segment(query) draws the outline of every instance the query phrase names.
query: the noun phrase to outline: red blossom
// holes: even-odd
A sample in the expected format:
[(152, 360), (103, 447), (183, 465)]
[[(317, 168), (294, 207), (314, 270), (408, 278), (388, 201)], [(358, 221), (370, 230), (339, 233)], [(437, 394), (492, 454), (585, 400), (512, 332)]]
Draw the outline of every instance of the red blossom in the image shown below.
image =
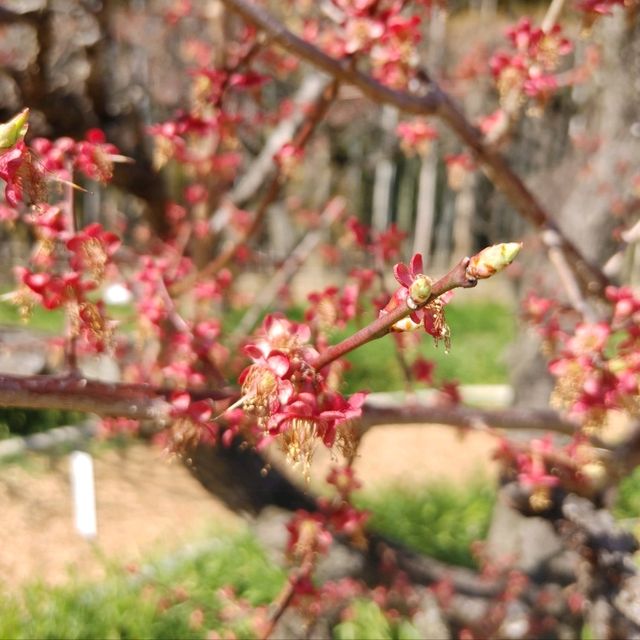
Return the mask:
[(418, 119), (411, 121), (399, 123), (396, 128), (396, 132), (401, 141), (402, 150), (409, 155), (416, 153), (423, 155), (427, 153), (430, 147), (430, 142), (438, 137), (437, 130), (423, 120)]
[(4, 194), (7, 204), (14, 207), (26, 197), (29, 202), (41, 202), (44, 198), (44, 178), (42, 170), (34, 163), (31, 153), (24, 142), (22, 139), (12, 147), (0, 154), (0, 177), (6, 184)]
[(433, 374), (435, 366), (434, 361), (419, 357), (412, 363), (412, 372), (416, 379), (429, 385), (433, 384)]
[(387, 230), (379, 232), (374, 232), (374, 236), (372, 245), (374, 251), (380, 255), (381, 259), (385, 262), (391, 261), (399, 256), (401, 252), (403, 242), (407, 236), (407, 233), (399, 229), (395, 223), (392, 223)]
[(103, 279), (106, 266), (122, 243), (116, 234), (104, 230), (100, 223), (92, 223), (68, 239), (66, 245), (72, 255), (70, 262), (73, 269), (87, 273), (99, 282)]

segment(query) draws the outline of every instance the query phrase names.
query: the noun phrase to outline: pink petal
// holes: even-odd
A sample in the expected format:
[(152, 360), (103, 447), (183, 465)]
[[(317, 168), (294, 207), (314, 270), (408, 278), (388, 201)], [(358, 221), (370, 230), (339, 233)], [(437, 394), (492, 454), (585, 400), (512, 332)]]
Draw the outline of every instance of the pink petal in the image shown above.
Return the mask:
[(412, 258), (410, 264), (410, 270), (412, 275), (415, 276), (419, 274), (423, 274), (423, 259), (421, 253), (416, 253)]
[(279, 352), (274, 351), (269, 355), (267, 359), (267, 363), (272, 372), (276, 374), (278, 377), (282, 377), (288, 372), (290, 364), (288, 357), (283, 354)]
[(171, 398), (171, 403), (176, 410), (180, 411), (184, 411), (188, 409), (191, 402), (191, 398), (189, 393), (183, 392), (179, 392), (173, 394)]
[(394, 266), (394, 275), (397, 281), (403, 286), (409, 288), (413, 280), (409, 271), (409, 268), (403, 263), (399, 263)]
[(285, 380), (280, 382), (278, 389), (278, 398), (281, 405), (286, 405), (293, 396), (294, 394), (294, 389), (292, 384), (289, 380)]
[(244, 353), (253, 360), (258, 361), (263, 358), (263, 354), (261, 350), (256, 346), (252, 344), (249, 344), (244, 346)]

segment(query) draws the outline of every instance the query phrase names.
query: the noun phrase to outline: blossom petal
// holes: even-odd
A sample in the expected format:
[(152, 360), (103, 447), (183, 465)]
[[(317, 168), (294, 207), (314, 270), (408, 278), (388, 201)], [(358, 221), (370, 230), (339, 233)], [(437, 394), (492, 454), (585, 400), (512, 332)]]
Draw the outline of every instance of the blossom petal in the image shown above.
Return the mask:
[(410, 271), (412, 276), (416, 276), (423, 273), (423, 258), (421, 253), (416, 253), (412, 258), (410, 264)]
[(280, 377), (284, 376), (288, 371), (290, 366), (290, 362), (288, 357), (282, 353), (277, 351), (273, 351), (267, 358), (267, 363), (269, 367), (273, 373)]
[(397, 281), (403, 286), (408, 288), (411, 284), (413, 280), (410, 273), (409, 268), (403, 263), (399, 263), (394, 266), (394, 275)]

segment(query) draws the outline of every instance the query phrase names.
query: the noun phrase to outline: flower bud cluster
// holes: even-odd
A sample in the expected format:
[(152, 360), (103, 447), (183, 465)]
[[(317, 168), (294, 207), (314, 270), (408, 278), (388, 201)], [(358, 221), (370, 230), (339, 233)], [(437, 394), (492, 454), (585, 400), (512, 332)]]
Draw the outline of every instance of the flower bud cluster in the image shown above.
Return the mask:
[(408, 267), (403, 263), (396, 264), (394, 268), (394, 275), (401, 287), (395, 291), (391, 298), (380, 312), (380, 316), (387, 314), (400, 307), (410, 309), (411, 313), (406, 317), (393, 325), (392, 330), (400, 332), (417, 330), (421, 328), (433, 337), (436, 346), (440, 340), (444, 341), (446, 350), (450, 349), (450, 331), (444, 315), (444, 306), (451, 298), (451, 293), (429, 301), (432, 282), (430, 278), (423, 274), (423, 262), (421, 253), (416, 253), (412, 258)]
[(405, 89), (414, 75), (418, 63), (417, 46), (422, 40), (422, 11), (417, 7), (416, 13), (411, 13), (411, 8), (407, 3), (396, 0), (384, 0), (380, 2), (357, 3), (337, 0), (334, 4), (336, 8), (332, 14), (333, 24), (327, 26), (319, 20), (313, 19), (306, 22), (303, 36), (308, 40), (320, 45), (327, 54), (335, 58), (351, 57), (357, 55), (368, 62), (373, 76), (388, 86), (398, 89)]
[(329, 387), (323, 374), (315, 370), (313, 364), (319, 355), (317, 350), (308, 343), (311, 333), (309, 326), (292, 322), (279, 315), (270, 315), (265, 319), (260, 338), (245, 346), (245, 352), (253, 362), (240, 375), (243, 397), (243, 409), (247, 415), (256, 420), (262, 431), (262, 438), (276, 439), (292, 464), (300, 464), (306, 476), (314, 450), (319, 440), (330, 449), (335, 445), (345, 456), (352, 453), (356, 435), (350, 422), (360, 416), (365, 394), (357, 393), (347, 399)]
[(508, 29), (507, 34), (511, 47), (509, 51), (500, 51), (490, 59), (490, 68), (496, 82), (502, 106), (508, 114), (516, 114), (527, 97), (533, 98), (543, 106), (560, 85), (556, 72), (561, 58), (569, 54), (573, 47), (571, 42), (563, 36), (561, 27), (557, 24), (547, 31), (533, 26), (529, 18), (522, 18), (516, 25)]

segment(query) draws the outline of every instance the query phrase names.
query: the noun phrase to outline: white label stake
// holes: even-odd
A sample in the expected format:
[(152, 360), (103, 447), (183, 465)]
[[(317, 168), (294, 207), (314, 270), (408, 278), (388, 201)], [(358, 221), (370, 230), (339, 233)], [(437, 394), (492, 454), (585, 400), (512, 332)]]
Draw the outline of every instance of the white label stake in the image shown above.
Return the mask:
[(74, 508), (74, 520), (75, 526), (80, 535), (87, 539), (94, 539), (97, 535), (97, 527), (94, 474), (92, 457), (87, 452), (73, 451), (70, 457), (70, 465), (72, 489)]

